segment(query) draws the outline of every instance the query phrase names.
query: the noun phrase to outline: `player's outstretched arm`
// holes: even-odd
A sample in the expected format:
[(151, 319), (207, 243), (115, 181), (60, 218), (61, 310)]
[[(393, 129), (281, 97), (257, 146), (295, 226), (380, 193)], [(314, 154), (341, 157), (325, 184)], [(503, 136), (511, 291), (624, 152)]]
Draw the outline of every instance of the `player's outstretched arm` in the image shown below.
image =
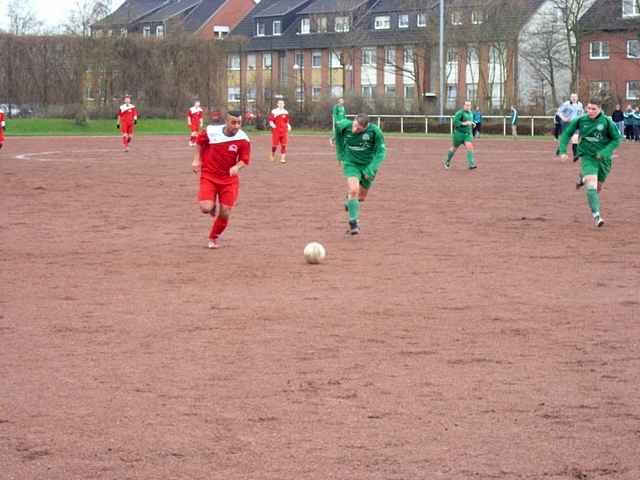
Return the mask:
[(344, 134), (345, 128), (349, 128), (350, 123), (346, 121), (344, 125), (343, 122), (337, 122), (334, 130), (335, 134), (335, 139), (336, 157), (339, 162), (344, 161), (345, 145), (344, 147)]

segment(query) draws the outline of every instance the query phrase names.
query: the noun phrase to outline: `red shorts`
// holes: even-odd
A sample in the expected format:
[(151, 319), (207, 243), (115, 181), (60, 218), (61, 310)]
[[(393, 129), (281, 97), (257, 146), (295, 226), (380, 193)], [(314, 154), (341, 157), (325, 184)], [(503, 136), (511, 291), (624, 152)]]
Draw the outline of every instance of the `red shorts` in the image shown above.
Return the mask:
[(133, 135), (134, 125), (132, 124), (121, 124), (120, 126), (121, 132), (124, 136), (124, 134)]
[(198, 200), (203, 201), (210, 200), (215, 202), (216, 196), (218, 197), (220, 204), (229, 207), (234, 207), (238, 197), (239, 191), (239, 182), (234, 182), (229, 184), (225, 183), (219, 183), (207, 178), (201, 177), (200, 180), (200, 188), (198, 194)]
[(199, 126), (200, 125), (190, 125), (190, 130), (192, 134), (194, 133), (198, 133), (200, 129)]
[(272, 131), (272, 147), (277, 147), (275, 146), (281, 145), (286, 147), (288, 143), (288, 133), (282, 133), (282, 134), (275, 132), (277, 131)]

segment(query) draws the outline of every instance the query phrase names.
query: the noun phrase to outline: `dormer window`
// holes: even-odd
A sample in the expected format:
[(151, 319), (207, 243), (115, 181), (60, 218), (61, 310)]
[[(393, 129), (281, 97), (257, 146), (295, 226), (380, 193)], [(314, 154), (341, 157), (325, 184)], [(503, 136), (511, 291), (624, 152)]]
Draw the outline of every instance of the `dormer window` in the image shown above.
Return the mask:
[(164, 36), (164, 26), (160, 25), (159, 25), (155, 27), (157, 28), (156, 29), (155, 33), (157, 38), (163, 38)]
[(143, 27), (143, 37), (150, 37), (151, 33), (151, 27), (148, 25), (147, 25)]
[(281, 25), (281, 21), (279, 20), (274, 20), (272, 24), (272, 34), (275, 36), (279, 36), (282, 34)]
[(341, 16), (335, 18), (335, 24), (334, 28), (335, 32), (349, 32), (349, 17)]
[(640, 5), (638, 0), (622, 0), (622, 16), (625, 17), (640, 16)]
[(256, 27), (256, 36), (262, 37), (260, 36), (265, 36), (265, 26), (264, 22), (257, 22)]
[(479, 10), (472, 10), (471, 15), (471, 20), (472, 24), (477, 25), (482, 24), (484, 21), (484, 16), (483, 11)]
[(425, 27), (426, 25), (426, 14), (424, 13), (418, 13), (417, 16), (417, 26), (420, 27)]
[(454, 25), (458, 26), (463, 24), (463, 12), (460, 10), (456, 10), (452, 11), (450, 16), (451, 20), (451, 24)]
[(311, 30), (310, 25), (310, 18), (303, 18), (302, 20), (301, 18), (300, 29), (300, 34), (309, 34)]
[(376, 16), (374, 22), (374, 26), (375, 30), (383, 30), (390, 29), (390, 16)]
[(316, 20), (316, 29), (318, 33), (323, 33), (327, 32), (327, 17), (318, 17)]
[(400, 14), (398, 17), (398, 27), (401, 29), (405, 29), (409, 27), (409, 15), (407, 14)]

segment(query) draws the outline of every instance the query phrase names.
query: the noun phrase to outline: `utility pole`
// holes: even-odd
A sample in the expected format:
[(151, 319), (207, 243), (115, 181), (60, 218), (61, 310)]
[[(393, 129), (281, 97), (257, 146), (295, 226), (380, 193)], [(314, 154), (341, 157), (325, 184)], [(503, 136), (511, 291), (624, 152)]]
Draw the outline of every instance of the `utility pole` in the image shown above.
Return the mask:
[(444, 90), (444, 73), (445, 75), (444, 59), (444, 0), (439, 0), (440, 12), (439, 37), (439, 78), (440, 82), (439, 107), (439, 113), (440, 117), (443, 117), (444, 113), (445, 91)]

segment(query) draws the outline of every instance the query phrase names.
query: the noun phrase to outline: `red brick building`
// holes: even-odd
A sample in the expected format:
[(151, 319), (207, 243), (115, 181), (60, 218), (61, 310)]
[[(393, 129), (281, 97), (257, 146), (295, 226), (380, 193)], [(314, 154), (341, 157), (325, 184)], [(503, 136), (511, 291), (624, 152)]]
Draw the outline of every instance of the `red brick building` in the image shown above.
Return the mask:
[(617, 103), (622, 105), (633, 104), (640, 104), (640, 3), (636, 0), (597, 0), (582, 18), (580, 24), (584, 32), (581, 47), (579, 88), (581, 97), (585, 99), (593, 95), (603, 97), (610, 108)]

